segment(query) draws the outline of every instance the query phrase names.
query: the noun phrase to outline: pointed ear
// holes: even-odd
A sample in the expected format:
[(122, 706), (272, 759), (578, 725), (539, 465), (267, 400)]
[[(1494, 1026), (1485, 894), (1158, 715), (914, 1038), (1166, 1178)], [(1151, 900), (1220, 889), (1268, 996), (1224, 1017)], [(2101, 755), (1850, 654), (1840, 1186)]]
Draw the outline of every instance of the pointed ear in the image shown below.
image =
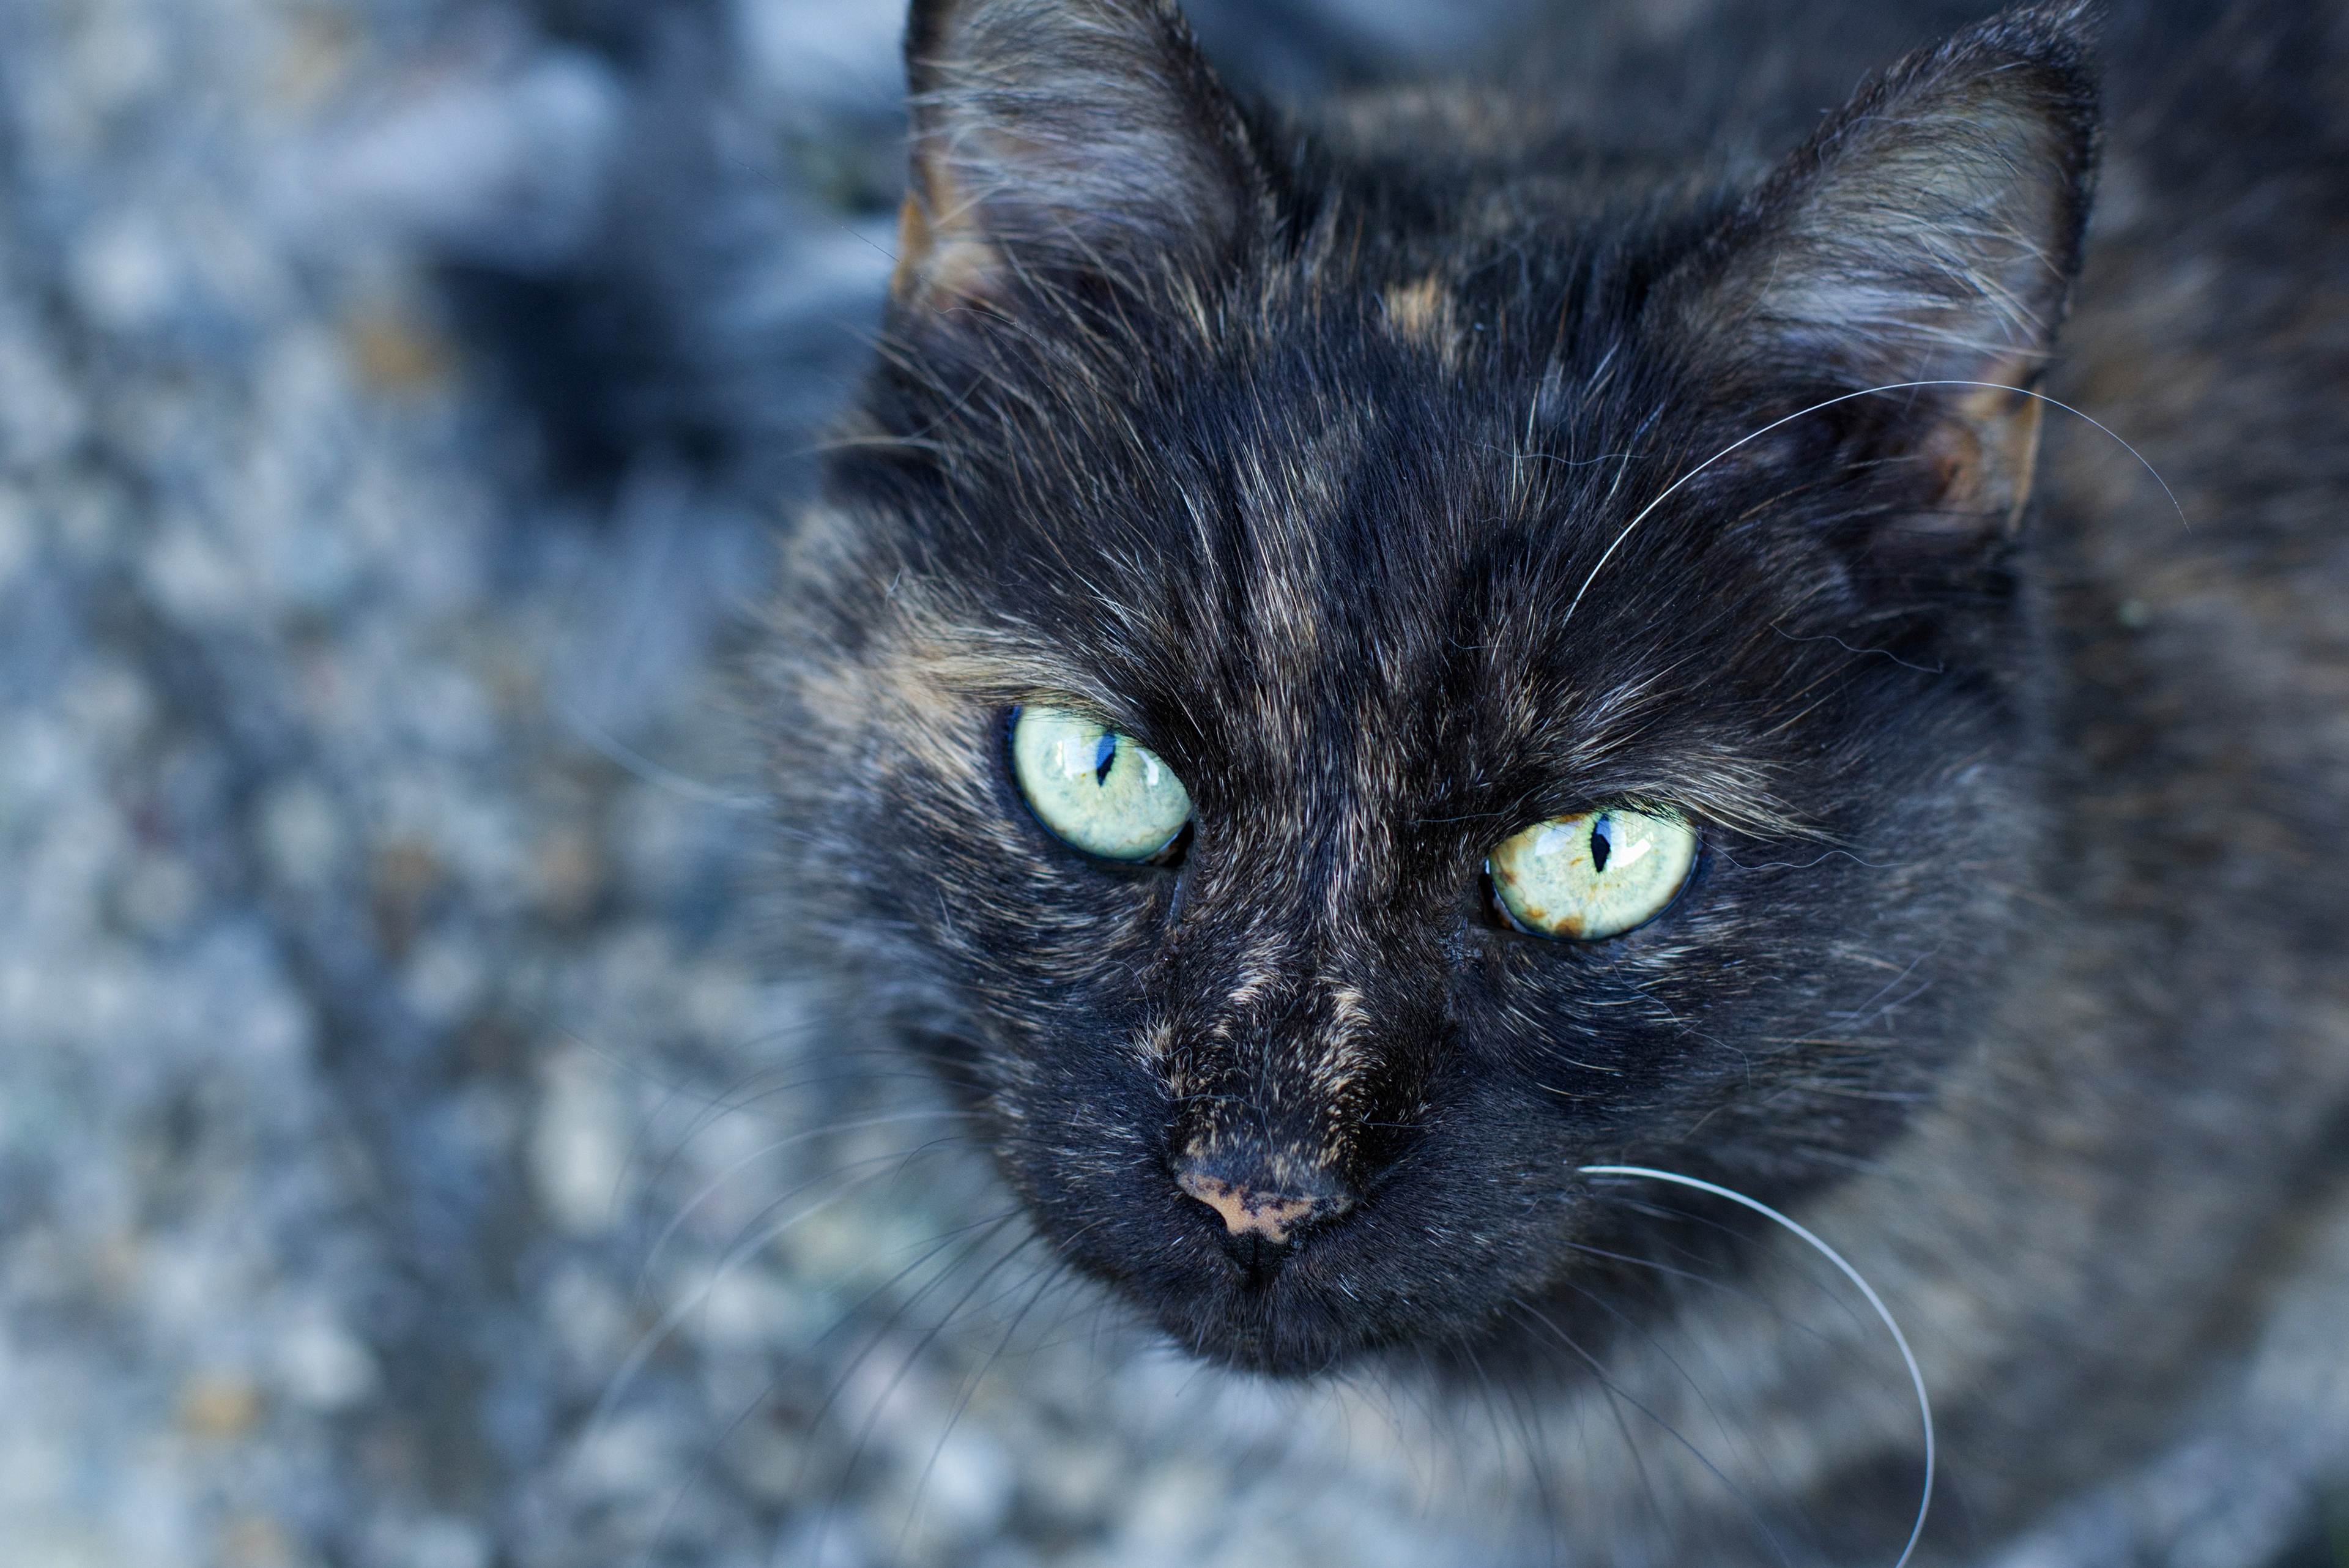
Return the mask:
[(2010, 529), (2028, 494), (2042, 404), (2026, 394), (2049, 358), (2078, 262), (2098, 139), (2095, 90), (2085, 60), (2085, 5), (2011, 11), (1901, 63), (1838, 113), (1666, 285), (1662, 302), (1682, 341), (1698, 344), (1709, 377), (1781, 413), (1868, 387), (1902, 389), (1822, 410), (1836, 429), (1867, 430), (1922, 462), (1937, 492), (1906, 529), (1911, 545), (1961, 545)]
[(940, 311), (975, 303), (1000, 309), (1023, 278), (1088, 275), (1110, 277), (1211, 258), (1237, 234), (1259, 184), (1246, 130), (1236, 104), (1212, 75), (1181, 16), (1167, 0), (915, 0), (906, 39), (913, 137), (912, 171), (892, 292), (902, 305)]

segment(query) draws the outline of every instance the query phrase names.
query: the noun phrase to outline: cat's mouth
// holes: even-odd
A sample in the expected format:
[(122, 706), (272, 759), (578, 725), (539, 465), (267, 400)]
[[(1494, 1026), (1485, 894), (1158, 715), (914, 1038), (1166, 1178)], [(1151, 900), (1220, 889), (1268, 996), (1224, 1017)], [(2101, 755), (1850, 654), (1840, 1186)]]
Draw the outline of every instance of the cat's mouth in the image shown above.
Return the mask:
[(1313, 1377), (1394, 1348), (1484, 1341), (1513, 1301), (1549, 1290), (1548, 1271), (1587, 1225), (1588, 1202), (1540, 1156), (1486, 1164), (1469, 1179), (1456, 1179), (1464, 1153), (1436, 1127), (1358, 1189), (1291, 1168), (1283, 1181), (1251, 1180), (1239, 1161), (1153, 1158), (1107, 1170), (1099, 1159), (1061, 1168), (1061, 1180), (1025, 1171), (1031, 1203), (1046, 1229), (1060, 1235), (1063, 1255), (1139, 1305), (1187, 1354), (1236, 1370), (1283, 1378)]
[(1195, 1265), (1175, 1278), (1161, 1273), (1140, 1293), (1163, 1329), (1188, 1353), (1236, 1370), (1285, 1378), (1303, 1378), (1333, 1372), (1366, 1356), (1402, 1346), (1482, 1338), (1509, 1291), (1506, 1279), (1476, 1286), (1479, 1272), (1397, 1257), (1408, 1224), (1373, 1206), (1364, 1206), (1275, 1241), (1268, 1234), (1211, 1234), (1222, 1227), (1216, 1218), (1184, 1241)]
[(1162, 1282), (1145, 1293), (1162, 1328), (1189, 1353), (1237, 1370), (1281, 1377), (1305, 1377), (1333, 1371), (1364, 1354), (1420, 1336), (1406, 1317), (1363, 1288), (1371, 1253), (1363, 1236), (1341, 1215), (1302, 1230), (1254, 1230), (1214, 1235), (1215, 1223), (1185, 1239), (1195, 1259), (1186, 1282)]

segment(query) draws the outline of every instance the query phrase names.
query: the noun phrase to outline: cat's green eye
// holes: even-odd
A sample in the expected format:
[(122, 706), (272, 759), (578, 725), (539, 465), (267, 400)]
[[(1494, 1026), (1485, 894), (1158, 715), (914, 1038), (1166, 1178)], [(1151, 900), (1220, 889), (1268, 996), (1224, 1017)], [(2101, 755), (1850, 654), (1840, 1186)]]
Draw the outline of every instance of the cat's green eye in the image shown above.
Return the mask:
[(1010, 745), (1015, 779), (1034, 813), (1048, 828), (1074, 847), (1102, 858), (1137, 862), (1152, 859), (1168, 847), (1190, 818), (1191, 802), (1184, 784), (1160, 759), (1125, 736), (1076, 714), (1053, 708), (1022, 707), (1014, 716)]
[(1619, 808), (1551, 820), (1516, 834), (1492, 851), (1486, 866), (1495, 897), (1512, 924), (1529, 932), (1572, 940), (1599, 940), (1626, 933), (1659, 915), (1678, 894), (1694, 865), (1697, 839), (1690, 826), (1671, 818)]

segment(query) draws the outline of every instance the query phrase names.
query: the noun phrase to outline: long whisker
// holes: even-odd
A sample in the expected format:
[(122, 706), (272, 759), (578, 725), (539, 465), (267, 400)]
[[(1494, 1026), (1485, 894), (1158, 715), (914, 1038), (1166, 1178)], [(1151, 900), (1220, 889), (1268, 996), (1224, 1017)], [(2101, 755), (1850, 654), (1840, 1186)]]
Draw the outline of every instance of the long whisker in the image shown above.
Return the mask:
[(1698, 1446), (1657, 1411), (1608, 1376), (1600, 1360), (1532, 1303), (1520, 1298), (1514, 1305), (1520, 1321), (1542, 1327), (1584, 1362), (1609, 1399), (1609, 1407), (1660, 1524), (1665, 1521), (1660, 1498), (1619, 1406), (1627, 1405), (1658, 1428), (1727, 1490), (1752, 1520), (1784, 1567), (1792, 1568), (1790, 1554), (1761, 1510)]
[[(888, 1402), (947, 1327), (1000, 1270), (1008, 1266), (1041, 1236), (1032, 1231), (985, 1267), (947, 1310), (903, 1355), (896, 1369), (870, 1402), (823, 1517), (827, 1521), (838, 1514), (844, 1505), (853, 1472), (872, 1440)], [(1022, 1214), (1014, 1209), (999, 1215), (959, 1252), (948, 1269), (922, 1287), (893, 1312), (878, 1334), (853, 1359), (815, 1416), (814, 1425), (827, 1418), (852, 1375), (910, 1309), (926, 1296), (934, 1286), (968, 1262)], [(913, 1511), (919, 1509), (919, 1489), (907, 1506)], [(915, 1515), (909, 1511), (905, 1524), (909, 1530)], [(925, 1467), (923, 1485), (931, 1471)]]
[(1740, 448), (1792, 421), (1854, 399), (1894, 391), (1935, 387), (1966, 387), (2018, 392), (2080, 418), (2117, 442), (2142, 464), (2168, 498), (2183, 526), (2191, 531), (2181, 504), (2158, 471), (2135, 447), (2092, 416), (2035, 390), (2011, 388), (2002, 383), (1959, 379), (1934, 379), (1881, 385), (1839, 395), (1790, 413), (1733, 441), (1682, 474), (1643, 507), (1615, 536), (1578, 590), (1560, 623), (1569, 620), (1596, 577), (1621, 544), (1658, 506), (1706, 469)]
[(670, 1306), (657, 1322), (639, 1334), (637, 1342), (607, 1381), (605, 1390), (585, 1426), (577, 1446), (584, 1450), (606, 1424), (635, 1377), (667, 1338), (738, 1267), (762, 1249), (803, 1221), (853, 1196), (863, 1188), (887, 1176), (894, 1162), (899, 1168), (922, 1153), (967, 1147), (955, 1142), (935, 1141), (901, 1155), (895, 1151), (857, 1161), (797, 1185), (769, 1207), (769, 1213), (797, 1194), (864, 1167), (882, 1167), (868, 1170), (741, 1241), (721, 1259), (706, 1280)]
[(1609, 1315), (1623, 1329), (1639, 1334), (1690, 1389), (1725, 1442), (1735, 1442), (1735, 1438), (1728, 1423), (1706, 1394), (1702, 1382), (1688, 1371), (1653, 1332), (1638, 1323), (1599, 1293), (1590, 1291), (1569, 1281), (1562, 1282), (1578, 1295)]
[[(531, 1015), (534, 1023), (611, 1066), (623, 1075), (662, 1091), (661, 1103), (642, 1119), (615, 1182), (616, 1197), (658, 1118), (678, 1101), (698, 1101), (703, 1108), (684, 1136), (688, 1139), (701, 1124), (701, 1116), (728, 1110), (734, 1090), (714, 1097), (685, 1076), (670, 1080), (632, 1057), (533, 1012)], [(727, 1046), (730, 1055), (786, 1038), (812, 1026), (804, 1021), (795, 1021)]]
[(1545, 1330), (1586, 1364), (1608, 1401), (1608, 1408), (1648, 1499), (1650, 1509), (1660, 1528), (1666, 1526), (1667, 1512), (1621, 1407), (1626, 1406), (1651, 1422), (1725, 1488), (1752, 1519), (1785, 1568), (1792, 1568), (1790, 1556), (1757, 1505), (1691, 1439), (1656, 1409), (1636, 1397), (1608, 1374), (1599, 1359), (1530, 1302), (1520, 1299), (1514, 1305), (1520, 1321)]
[[(949, 1276), (1017, 1215), (1017, 1210), (1007, 1210), (999, 1214), (969, 1226), (960, 1227), (934, 1238), (926, 1251), (850, 1310), (852, 1314), (918, 1270), (947, 1249), (955, 1237), (964, 1235), (974, 1230), (981, 1230), (982, 1233), (968, 1242), (955, 1259), (941, 1274), (918, 1289), (894, 1311), (881, 1331), (883, 1337), (896, 1322), (942, 1279)], [(741, 1408), (706, 1450), (701, 1460), (671, 1499), (655, 1539), (656, 1544), (665, 1538), (689, 1492), (709, 1470), (718, 1453), (758, 1407), (759, 1401), (755, 1400)], [(818, 1425), (825, 1418), (845, 1386), (846, 1382), (881, 1341), (877, 1337), (854, 1357), (835, 1382), (830, 1394), (810, 1425)], [(848, 1462), (851, 1469), (861, 1457), (864, 1442), (869, 1440), (878, 1413), (877, 1408), (863, 1427), (856, 1447)], [(826, 1524), (841, 1507), (843, 1494), (836, 1492), (822, 1516)], [(892, 1391), (909, 1371), (913, 1360), (910, 1355), (888, 1386)], [(819, 1533), (816, 1557), (822, 1558), (821, 1537)], [(643, 1562), (649, 1568), (652, 1558), (649, 1552)], [(848, 1478), (844, 1473), (841, 1484), (845, 1489)], [(912, 1355), (918, 1355), (921, 1348), (917, 1347)]]
[[(1595, 1189), (1590, 1196), (1647, 1219), (1669, 1225), (1692, 1227), (1735, 1241), (1751, 1242), (1734, 1225), (1688, 1208), (1675, 1208)], [(1832, 1299), (1837, 1310), (1857, 1324), (1864, 1322), (1864, 1315), (1843, 1293), (1833, 1289), (1827, 1276), (1815, 1272), (1812, 1260), (1807, 1255), (1785, 1259), (1785, 1265)], [(1716, 1282), (1716, 1287), (1766, 1312), (1791, 1330), (1816, 1339), (1825, 1338), (1822, 1332), (1724, 1282)], [(1695, 1260), (1699, 1255), (1660, 1237), (1658, 1242)]]
[[(915, 1121), (968, 1118), (977, 1113), (945, 1108), (891, 1113), (827, 1124), (772, 1140), (750, 1151), (713, 1175), (703, 1188), (680, 1206), (651, 1245), (638, 1269), (637, 1290), (641, 1293), (663, 1250), (698, 1209), (724, 1189), (730, 1180), (752, 1165), (792, 1147), (836, 1134)], [(885, 1159), (892, 1157), (886, 1154), (874, 1158)]]
[(1917, 1360), (1903, 1332), (1874, 1288), (1836, 1250), (1806, 1228), (1766, 1204), (1710, 1181), (1650, 1168), (1633, 1166), (1597, 1165), (1578, 1168), (1583, 1176), (1620, 1176), (1657, 1180), (1694, 1189), (1733, 1202), (1781, 1226), (1822, 1255), (1858, 1289), (1890, 1334), (1910, 1377), (1921, 1416), (1924, 1438), (1924, 1477), (1920, 1502), (1909, 1537), (1892, 1568), (1905, 1568), (1921, 1536), (1931, 1501), (1936, 1461), (1935, 1428), (1925, 1383)]
[[(1044, 1271), (983, 1362), (964, 1379), (938, 1438), (910, 1494), (913, 1499), (898, 1536), (898, 1553), (902, 1556), (926, 1489), (957, 1424), (987, 1376), (1002, 1355), (1035, 1306), (1044, 1299), (1060, 1276), (1057, 1266)], [(1037, 1232), (1013, 1249), (1005, 1261), (1016, 1256), (1030, 1242), (1043, 1238)], [(1079, 1230), (1080, 1235), (1104, 1221), (1098, 1220)]]
[[(755, 1108), (766, 1101), (835, 1082), (864, 1087), (899, 1077), (934, 1088), (952, 1066), (933, 1054), (894, 1047), (835, 1047), (835, 1054), (870, 1054), (934, 1062), (932, 1069), (889, 1072), (861, 1065), (851, 1070), (830, 1064), (823, 1070), (791, 1075), (792, 1070), (779, 1066), (744, 1075), (720, 1096), (697, 1095), (702, 1106), (667, 1153), (648, 1168), (644, 1184), (657, 1187), (700, 1133), (730, 1116)], [(651, 1122), (648, 1117), (631, 1150), (630, 1162), (649, 1138)], [(653, 1261), (649, 1255), (639, 1268), (638, 1289)], [(670, 1102), (688, 1092), (681, 1086), (670, 1092)], [(664, 1242), (677, 1229), (674, 1220), (661, 1237)], [(788, 1032), (776, 1030), (761, 1039), (778, 1039)], [(761, 1153), (771, 1153), (782, 1145), (771, 1145)], [(818, 1136), (826, 1129), (818, 1128), (807, 1136)]]
[(762, 811), (773, 804), (770, 797), (732, 792), (681, 774), (637, 753), (571, 705), (559, 702), (554, 711), (574, 737), (610, 763), (644, 782), (698, 804), (744, 812)]

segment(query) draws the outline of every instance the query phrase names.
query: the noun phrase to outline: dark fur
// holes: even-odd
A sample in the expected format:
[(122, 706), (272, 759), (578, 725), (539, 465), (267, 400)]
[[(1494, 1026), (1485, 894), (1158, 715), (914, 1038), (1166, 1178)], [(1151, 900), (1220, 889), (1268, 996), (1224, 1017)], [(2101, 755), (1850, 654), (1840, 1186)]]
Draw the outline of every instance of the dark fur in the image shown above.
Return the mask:
[[(2343, 788), (2340, 582), (2340, 166), (2188, 125), (2121, 174), (2297, 193), (2297, 215), (2241, 220), (2257, 299), (2199, 275), (2157, 203), (2095, 251), (2066, 395), (2145, 440), (2201, 530), (2189, 538), (2124, 453), (2063, 430), (2051, 504), (2020, 529), (2039, 383), (2078, 267), (2099, 134), (2085, 18), (2067, 9), (2011, 12), (1893, 67), (1759, 182), (1464, 93), (1343, 105), (1314, 125), (1249, 110), (1222, 92), (1174, 12), (1148, 0), (924, 0), (910, 29), (916, 171), (884, 352), (795, 548), (771, 690), (803, 925), (864, 1016), (959, 1060), (1009, 1179), (1048, 1239), (1204, 1357), (1295, 1376), (1405, 1352), (1506, 1363), (1562, 1410), (1597, 1397), (1588, 1369), (1670, 1420), (1795, 1418), (1805, 1435), (1733, 1474), (1767, 1518), (1808, 1505), (1827, 1553), (1897, 1547), (1914, 1432), (1837, 1406), (1865, 1324), (1790, 1336), (1772, 1315), (1792, 1275), (1734, 1214), (1625, 1202), (1573, 1174), (1589, 1162), (1657, 1163), (1795, 1208), (1852, 1252), (1909, 1322), (1982, 1540), (2148, 1446), (2230, 1314), (2252, 1323), (2298, 1189), (2332, 1157), (2348, 1073), (2336, 977)], [(1483, 857), (1524, 826), (1608, 802), (1673, 807), (1702, 826), (1700, 869), (1665, 917), (1616, 942), (1566, 946), (1509, 932), (1487, 912)], [(1037, 701), (1088, 711), (1159, 753), (1195, 798), (1194, 837), (1176, 867), (1104, 867), (1058, 844), (1022, 807), (1005, 768), (1005, 715)], [(1697, 1505), (1691, 1474), (1586, 1457), (1546, 1480), (1584, 1551), (1636, 1559), (1661, 1488), (1679, 1550), (1743, 1561), (1750, 1524)], [(1169, 1175), (1179, 1161), (1355, 1199), (1278, 1258), (1236, 1245)], [(2255, 88), (2292, 105), (2337, 85), (2342, 39), (2309, 18), (2303, 55)], [(1591, 1251), (1695, 1262), (1744, 1293), (1682, 1288)], [(1670, 1359), (1692, 1344), (1735, 1348), (1729, 1375), (1692, 1391)], [(2251, 440), (2260, 406), (2308, 410), (2297, 440)], [(2209, 36), (2270, 48), (2282, 24), (2239, 16)], [(1975, 381), (1846, 399), (1884, 382)]]

